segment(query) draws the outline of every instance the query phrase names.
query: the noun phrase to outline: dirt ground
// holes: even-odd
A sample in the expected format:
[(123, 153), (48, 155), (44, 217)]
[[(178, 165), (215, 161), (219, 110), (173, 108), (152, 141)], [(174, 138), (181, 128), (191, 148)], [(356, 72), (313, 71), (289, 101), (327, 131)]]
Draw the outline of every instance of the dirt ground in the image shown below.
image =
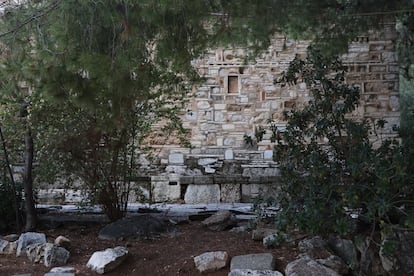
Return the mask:
[[(222, 250), (227, 251), (230, 257), (239, 255), (255, 253), (272, 253), (276, 259), (276, 269), (283, 272), (286, 264), (297, 256), (296, 248), (282, 247), (274, 249), (265, 249), (261, 242), (253, 241), (249, 232), (240, 233), (227, 231), (219, 232), (213, 232), (202, 226), (200, 222), (193, 221), (188, 224), (176, 226), (175, 230), (156, 239), (148, 240), (106, 241), (98, 239), (98, 233), (102, 226), (82, 226), (72, 225), (51, 229), (38, 230), (45, 233), (48, 241), (52, 241), (61, 234), (72, 241), (70, 249), (71, 256), (67, 265), (76, 268), (76, 275), (98, 275), (85, 266), (93, 252), (111, 247), (120, 246), (127, 246), (130, 253), (126, 261), (114, 270), (104, 275), (123, 276), (132, 275), (136, 276), (159, 275), (201, 275), (194, 266), (193, 257), (208, 251), (215, 251)], [(42, 264), (33, 264), (25, 257), (20, 257), (0, 255), (0, 276), (7, 276), (16, 274), (29, 273), (33, 276), (42, 276), (51, 270)], [(229, 265), (224, 269), (202, 275), (229, 275)]]

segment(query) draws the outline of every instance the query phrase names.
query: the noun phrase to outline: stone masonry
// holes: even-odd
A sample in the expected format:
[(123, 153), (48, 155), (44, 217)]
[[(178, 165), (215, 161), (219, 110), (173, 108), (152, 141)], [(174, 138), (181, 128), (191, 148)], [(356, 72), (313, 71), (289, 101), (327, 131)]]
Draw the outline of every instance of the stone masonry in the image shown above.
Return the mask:
[[(136, 183), (129, 201), (151, 200), (156, 202), (175, 201), (183, 201), (189, 203), (249, 202), (261, 193), (269, 196), (276, 193), (280, 177), (278, 166), (273, 160), (273, 147), (276, 141), (272, 135), (272, 128), (283, 132), (286, 123), (283, 119), (283, 112), (310, 100), (311, 96), (304, 82), (294, 86), (275, 84), (295, 56), (305, 57), (309, 42), (290, 39), (277, 33), (273, 38), (270, 47), (253, 62), (244, 62), (244, 49), (212, 49), (202, 58), (193, 61), (194, 66), (205, 79), (204, 84), (193, 88), (193, 94), (182, 114), (184, 127), (190, 131), (189, 140), (191, 148), (183, 148), (173, 136), (165, 137), (164, 133), (156, 133), (157, 125), (149, 142), (154, 150), (152, 154), (159, 159), (159, 163), (154, 165), (141, 155), (144, 174)], [(387, 22), (381, 31), (358, 37), (350, 46), (348, 53), (341, 57), (348, 69), (346, 79), (348, 83), (361, 87), (361, 103), (352, 116), (369, 119), (374, 125), (378, 119), (387, 121), (383, 130), (370, 138), (375, 143), (380, 143), (379, 137), (384, 138), (394, 136), (399, 125), (399, 68), (396, 56), (395, 43), (396, 38), (395, 25)], [(256, 136), (260, 132), (264, 135), (259, 142)]]
[[(262, 191), (269, 195), (277, 191), (279, 172), (277, 164), (273, 160), (273, 146), (275, 142), (270, 129), (274, 127), (282, 131), (285, 125), (282, 114), (283, 112), (308, 101), (311, 97), (305, 83), (299, 83), (294, 86), (282, 86), (274, 83), (288, 67), (289, 62), (296, 56), (305, 58), (308, 42), (290, 39), (280, 35), (275, 35), (268, 50), (257, 58), (255, 62), (245, 63), (243, 59), (243, 49), (212, 49), (203, 58), (193, 61), (198, 71), (206, 80), (204, 84), (193, 88), (194, 96), (190, 100), (183, 114), (184, 127), (191, 131), (190, 140), (192, 148), (183, 148), (176, 144), (160, 145), (153, 145), (161, 160), (163, 171), (151, 178), (152, 200), (157, 201), (173, 201), (181, 199), (188, 203), (248, 202)], [(384, 24), (383, 30), (359, 37), (350, 45), (348, 53), (342, 57), (348, 71), (346, 79), (348, 83), (359, 86), (362, 92), (361, 103), (353, 115), (359, 118), (369, 119), (374, 124), (378, 119), (387, 121), (385, 128), (380, 134), (381, 138), (394, 136), (399, 125), (399, 70), (395, 48), (396, 33), (394, 23)], [(255, 135), (263, 126), (264, 130), (262, 141), (256, 141)], [(378, 136), (372, 136), (373, 143), (378, 142)]]

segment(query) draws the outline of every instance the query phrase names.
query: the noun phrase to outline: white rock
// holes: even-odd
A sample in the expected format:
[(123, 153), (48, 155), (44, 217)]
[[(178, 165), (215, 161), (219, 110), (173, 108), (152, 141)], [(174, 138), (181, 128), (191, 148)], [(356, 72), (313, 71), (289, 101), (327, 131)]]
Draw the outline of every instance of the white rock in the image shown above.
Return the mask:
[(340, 274), (333, 270), (323, 265), (312, 259), (309, 256), (305, 255), (300, 258), (288, 264), (285, 270), (285, 276), (300, 276), (304, 275), (309, 276), (340, 276)]
[(41, 233), (32, 232), (28, 232), (20, 235), (19, 240), (18, 238), (17, 243), (16, 256), (24, 256), (26, 253), (26, 247), (31, 244), (40, 243), (46, 243), (46, 238), (45, 234)]
[(193, 258), (196, 268), (201, 272), (205, 272), (218, 270), (226, 266), (228, 260), (228, 256), (227, 252), (223, 251), (217, 251), (213, 252), (207, 252)]
[(17, 246), (17, 242), (11, 242), (4, 240), (0, 240), (0, 254), (10, 255), (11, 254), (15, 254)]
[(268, 270), (260, 270), (242, 269), (234, 269), (227, 275), (230, 276), (283, 276), (283, 274), (282, 273), (278, 271)]
[(87, 267), (100, 274), (107, 272), (114, 269), (124, 261), (128, 254), (128, 250), (124, 247), (119, 246), (114, 248), (109, 248), (103, 251), (98, 251), (93, 254), (87, 263)]

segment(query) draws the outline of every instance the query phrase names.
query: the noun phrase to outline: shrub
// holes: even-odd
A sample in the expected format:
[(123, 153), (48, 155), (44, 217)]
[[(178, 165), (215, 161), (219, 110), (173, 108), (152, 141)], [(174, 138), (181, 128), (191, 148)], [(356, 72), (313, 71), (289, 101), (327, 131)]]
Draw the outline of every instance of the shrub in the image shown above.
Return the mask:
[(275, 158), (280, 164), (282, 179), (279, 196), (276, 200), (282, 209), (276, 219), (281, 226), (294, 226), (304, 231), (321, 234), (335, 233), (346, 234), (355, 230), (355, 225), (350, 216), (351, 212), (358, 214), (360, 218), (374, 228), (381, 223), (391, 224), (397, 222), (410, 221), (409, 213), (413, 205), (412, 173), (413, 155), (402, 146), (398, 140), (386, 140), (378, 147), (374, 147), (369, 138), (385, 125), (383, 119), (375, 122), (367, 120), (356, 120), (351, 115), (359, 103), (360, 91), (357, 87), (345, 84), (345, 68), (337, 58), (326, 58), (318, 51), (310, 49), (306, 60), (295, 59), (287, 72), (279, 82), (286, 83), (296, 83), (299, 78), (307, 84), (312, 94), (312, 99), (303, 108), (284, 112), (287, 123), (286, 131), (281, 134), (281, 140), (275, 147)]

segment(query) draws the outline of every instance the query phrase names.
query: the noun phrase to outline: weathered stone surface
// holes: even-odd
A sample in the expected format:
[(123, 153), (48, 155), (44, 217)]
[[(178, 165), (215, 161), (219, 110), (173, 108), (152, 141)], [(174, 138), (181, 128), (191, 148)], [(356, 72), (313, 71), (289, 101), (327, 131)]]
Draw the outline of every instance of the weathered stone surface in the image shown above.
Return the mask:
[(202, 224), (209, 228), (210, 230), (217, 231), (222, 231), (228, 229), (237, 225), (237, 222), (234, 216), (230, 211), (226, 210), (220, 210), (203, 221)]
[(59, 236), (55, 239), (54, 243), (55, 245), (60, 246), (66, 248), (66, 249), (70, 247), (71, 243), (71, 241), (67, 238), (63, 236)]
[(56, 245), (50, 244), (51, 245), (45, 248), (44, 257), (44, 265), (48, 267), (61, 266), (66, 264), (69, 259), (70, 255), (70, 252), (64, 248)]
[(349, 269), (347, 265), (342, 259), (335, 255), (332, 255), (327, 258), (323, 259), (316, 259), (316, 261), (322, 265), (331, 269), (339, 273), (340, 275), (344, 275), (348, 273)]
[(219, 185), (215, 184), (209, 185), (204, 185), (200, 184), (202, 185), (188, 185), (184, 198), (185, 203), (193, 204), (202, 203), (219, 203), (220, 201), (220, 189)]
[(47, 272), (49, 273), (45, 273), (44, 276), (75, 276), (75, 273), (65, 272)]
[(184, 162), (184, 155), (181, 153), (171, 153), (169, 156), (168, 160), (170, 164), (183, 164)]
[(19, 237), (19, 235), (15, 234), (10, 234), (8, 235), (7, 235), (3, 237), (0, 238), (3, 240), (5, 240), (11, 242), (17, 241)]
[(6, 240), (0, 240), (0, 254), (11, 255), (16, 253), (17, 246), (17, 242), (16, 241), (12, 242), (10, 242)]
[(339, 238), (335, 237), (331, 237), (328, 242), (329, 243), (329, 247), (333, 250), (334, 253), (343, 259), (346, 263), (352, 267), (356, 267), (358, 263), (358, 257), (356, 248), (353, 242), (354, 241)]
[(50, 273), (75, 273), (76, 271), (77, 270), (73, 267), (67, 266), (63, 267), (55, 267), (50, 270)]
[(46, 238), (45, 234), (41, 233), (32, 232), (28, 232), (20, 235), (19, 239), (17, 240), (17, 244), (16, 255), (19, 256), (24, 256), (26, 253), (26, 247), (31, 244), (40, 243), (46, 243)]
[(324, 239), (319, 236), (314, 236), (314, 237), (301, 240), (298, 244), (298, 247), (301, 252), (307, 252), (311, 251), (315, 249), (322, 248), (326, 248), (328, 244)]
[(234, 269), (227, 275), (230, 276), (283, 276), (283, 274), (282, 273), (278, 271), (266, 270), (260, 270), (242, 269)]
[(241, 190), (240, 185), (236, 184), (222, 184), (221, 187), (220, 196), (221, 194), (221, 202), (226, 203), (235, 203), (240, 202), (241, 198)]
[(140, 216), (127, 217), (114, 222), (107, 225), (102, 229), (100, 231), (98, 236), (100, 239), (111, 240), (121, 240), (129, 238), (147, 238), (155, 235), (156, 236), (163, 232), (167, 231), (167, 226), (165, 222), (149, 214), (139, 215)]
[(27, 247), (26, 253), (30, 261), (34, 263), (38, 263), (43, 262), (46, 267), (59, 266), (65, 265), (70, 257), (70, 253), (65, 248), (55, 245), (51, 243), (44, 243), (42, 244), (38, 243), (36, 244), (32, 244)]
[[(383, 268), (388, 272), (394, 272), (397, 270), (401, 273), (411, 274), (414, 273), (414, 231), (395, 230), (391, 235), (388, 235), (383, 239), (380, 251), (380, 256)], [(394, 248), (390, 250), (389, 248)], [(386, 248), (388, 247), (388, 251)]]
[(213, 252), (207, 252), (197, 256), (193, 258), (196, 268), (201, 272), (206, 272), (218, 270), (225, 267), (227, 264), (228, 260), (228, 256), (227, 252), (223, 251), (217, 251)]
[(238, 269), (264, 270), (274, 270), (275, 265), (275, 261), (273, 255), (269, 253), (262, 253), (260, 254), (252, 254), (235, 256), (231, 259), (230, 270), (231, 271)]
[(109, 248), (103, 251), (98, 251), (93, 254), (87, 263), (87, 267), (100, 274), (103, 274), (114, 269), (122, 263), (126, 258), (128, 254), (128, 250), (124, 247), (119, 246), (114, 248)]
[(312, 259), (309, 256), (305, 255), (290, 263), (286, 266), (285, 273), (286, 276), (339, 276), (341, 275), (332, 269), (325, 266)]
[(258, 241), (262, 241), (265, 237), (270, 235), (277, 234), (277, 230), (272, 228), (257, 228), (252, 231), (252, 239)]

